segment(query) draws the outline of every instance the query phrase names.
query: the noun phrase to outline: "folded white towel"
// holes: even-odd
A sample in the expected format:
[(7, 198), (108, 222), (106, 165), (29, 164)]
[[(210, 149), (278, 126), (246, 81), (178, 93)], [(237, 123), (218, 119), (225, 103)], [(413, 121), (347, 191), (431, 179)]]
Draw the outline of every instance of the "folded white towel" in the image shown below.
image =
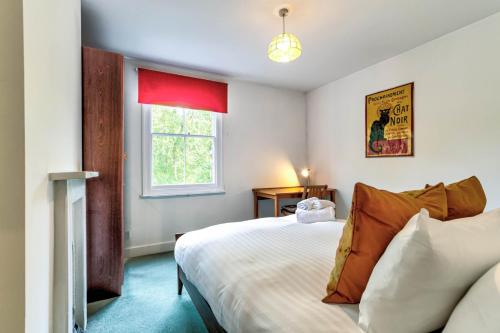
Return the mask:
[(315, 197), (313, 197), (301, 201), (297, 203), (297, 207), (298, 209), (309, 210), (313, 209), (313, 205), (316, 199), (317, 200), (319, 199)]
[(301, 201), (297, 203), (297, 208), (299, 209), (308, 210), (317, 209), (321, 209), (329, 207), (334, 207), (335, 209), (335, 205), (336, 204), (331, 201), (318, 199), (317, 197), (312, 197)]
[(326, 208), (317, 210), (316, 209), (310, 210), (304, 210), (297, 207), (296, 214), (296, 218), (299, 223), (306, 223), (323, 222), (335, 220), (335, 212), (334, 208), (330, 206)]
[(317, 200), (313, 200), (312, 208), (315, 209), (323, 209), (328, 207), (332, 207), (335, 208), (335, 203), (331, 201), (327, 200), (315, 199)]

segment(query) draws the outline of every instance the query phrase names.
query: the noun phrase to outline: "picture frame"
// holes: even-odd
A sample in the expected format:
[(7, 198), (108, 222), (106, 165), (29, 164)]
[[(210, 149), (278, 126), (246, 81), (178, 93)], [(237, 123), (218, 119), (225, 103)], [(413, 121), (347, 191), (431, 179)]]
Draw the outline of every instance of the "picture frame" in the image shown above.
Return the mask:
[(414, 156), (414, 82), (410, 82), (402, 85), (370, 94), (365, 96), (365, 158), (386, 157), (410, 157)]

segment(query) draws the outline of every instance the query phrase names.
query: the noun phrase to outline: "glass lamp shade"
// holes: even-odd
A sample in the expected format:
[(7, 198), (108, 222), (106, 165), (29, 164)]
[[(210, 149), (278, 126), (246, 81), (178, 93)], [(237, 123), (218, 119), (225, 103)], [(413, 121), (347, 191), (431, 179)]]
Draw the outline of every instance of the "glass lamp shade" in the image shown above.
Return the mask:
[(295, 35), (288, 33), (282, 33), (273, 38), (269, 45), (268, 50), (268, 57), (275, 62), (279, 62), (283, 63), (290, 62), (298, 58), (301, 54), (301, 44), (299, 40)]

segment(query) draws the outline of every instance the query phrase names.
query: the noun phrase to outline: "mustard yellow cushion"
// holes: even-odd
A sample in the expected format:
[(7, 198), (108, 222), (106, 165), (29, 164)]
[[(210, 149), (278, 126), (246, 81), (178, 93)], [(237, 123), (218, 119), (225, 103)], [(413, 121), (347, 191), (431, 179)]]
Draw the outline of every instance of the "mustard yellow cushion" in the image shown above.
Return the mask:
[(391, 192), (377, 189), (361, 183), (357, 183), (354, 188), (353, 199), (351, 210), (336, 252), (335, 265), (331, 273), (327, 288), (327, 295), (322, 301), (326, 303), (359, 303), (373, 268), (394, 236), (400, 231), (412, 216), (419, 212), (420, 208), (426, 208), (432, 217), (442, 220), (447, 217), (447, 202), (445, 189), (442, 183), (411, 194)]
[(483, 212), (487, 201), (485, 193), (479, 179), (475, 176), (445, 186), (446, 193), (447, 197), (448, 213), (446, 220), (452, 220), (460, 218), (471, 217), (479, 214)]

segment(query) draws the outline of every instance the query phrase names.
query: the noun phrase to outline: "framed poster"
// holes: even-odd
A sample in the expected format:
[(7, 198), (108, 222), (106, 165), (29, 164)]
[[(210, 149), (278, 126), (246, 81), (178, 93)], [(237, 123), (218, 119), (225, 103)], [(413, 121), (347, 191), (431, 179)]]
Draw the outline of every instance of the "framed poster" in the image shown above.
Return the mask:
[(414, 82), (396, 87), (365, 96), (365, 155), (367, 158), (376, 157), (390, 157), (413, 156), (414, 152), (413, 117), (413, 92)]

